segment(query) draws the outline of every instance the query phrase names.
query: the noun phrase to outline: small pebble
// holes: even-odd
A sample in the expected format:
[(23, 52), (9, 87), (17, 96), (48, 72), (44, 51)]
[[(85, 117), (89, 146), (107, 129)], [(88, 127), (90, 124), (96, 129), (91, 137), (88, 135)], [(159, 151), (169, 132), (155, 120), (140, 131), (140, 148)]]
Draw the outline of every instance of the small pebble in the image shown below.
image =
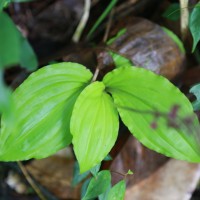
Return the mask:
[(28, 188), (25, 183), (23, 183), (20, 176), (16, 173), (12, 171), (10, 171), (6, 180), (7, 185), (12, 189), (16, 191), (16, 192), (20, 194), (24, 194), (27, 193)]

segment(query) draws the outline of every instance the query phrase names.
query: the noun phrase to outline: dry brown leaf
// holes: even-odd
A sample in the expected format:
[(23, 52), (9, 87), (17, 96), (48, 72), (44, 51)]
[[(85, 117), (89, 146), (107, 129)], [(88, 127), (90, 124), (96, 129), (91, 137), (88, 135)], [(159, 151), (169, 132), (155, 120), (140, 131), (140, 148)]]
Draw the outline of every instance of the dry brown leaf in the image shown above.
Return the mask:
[(135, 185), (127, 189), (126, 194), (126, 200), (182, 200), (189, 200), (195, 188), (200, 177), (200, 164), (193, 164), (178, 160), (170, 159), (166, 164), (146, 179)]

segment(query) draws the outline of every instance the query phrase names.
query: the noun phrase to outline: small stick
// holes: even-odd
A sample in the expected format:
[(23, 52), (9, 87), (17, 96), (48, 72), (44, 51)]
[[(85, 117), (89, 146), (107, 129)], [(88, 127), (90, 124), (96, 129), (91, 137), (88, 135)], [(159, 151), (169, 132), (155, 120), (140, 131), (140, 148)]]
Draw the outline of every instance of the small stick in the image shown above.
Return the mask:
[(96, 80), (98, 75), (100, 71), (100, 69), (98, 67), (97, 65), (97, 67), (94, 74), (91, 82), (97, 81)]
[(41, 200), (47, 200), (38, 187), (34, 182), (29, 174), (27, 170), (22, 163), (23, 162), (18, 161), (17, 163), (26, 179), (31, 186), (34, 190), (38, 196)]
[(84, 9), (82, 17), (78, 25), (74, 34), (72, 38), (73, 42), (77, 43), (78, 42), (79, 42), (81, 35), (85, 27), (89, 17), (91, 2), (91, 0), (85, 0), (84, 7)]
[(105, 33), (103, 39), (104, 44), (106, 41), (107, 41), (109, 33), (111, 28), (112, 20), (114, 13), (114, 9), (112, 9), (110, 15), (109, 16), (108, 23), (107, 24)]
[(181, 24), (181, 29), (182, 39), (185, 40), (187, 36), (188, 31), (189, 17), (189, 12), (188, 7), (189, 1), (187, 0), (178, 0), (180, 1), (181, 13), (181, 20), (180, 18)]

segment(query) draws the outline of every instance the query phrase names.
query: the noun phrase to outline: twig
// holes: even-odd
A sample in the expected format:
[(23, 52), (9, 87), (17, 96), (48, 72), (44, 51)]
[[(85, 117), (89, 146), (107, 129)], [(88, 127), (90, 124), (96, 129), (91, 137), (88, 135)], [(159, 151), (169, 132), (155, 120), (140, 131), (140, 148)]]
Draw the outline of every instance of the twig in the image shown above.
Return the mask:
[(127, 175), (120, 172), (112, 171), (109, 172), (114, 173), (124, 177)]
[(79, 42), (81, 35), (85, 27), (89, 17), (90, 10), (91, 4), (91, 0), (85, 0), (84, 7), (84, 9), (82, 17), (79, 23), (73, 36), (72, 37), (73, 42), (77, 43), (78, 42)]
[(28, 182), (34, 190), (38, 196), (41, 200), (47, 200), (38, 187), (34, 182), (29, 174), (27, 170), (24, 166), (19, 160), (17, 163), (25, 177)]
[(128, 173), (128, 172), (124, 174), (120, 172), (112, 171), (109, 172), (117, 174), (124, 177), (122, 178), (125, 180), (126, 179), (128, 175), (131, 175), (129, 174)]
[(100, 70), (102, 70), (103, 69), (105, 65), (104, 64), (105, 52), (106, 54), (108, 53), (104, 51), (104, 52), (99, 52), (97, 56), (97, 61), (98, 65), (97, 63), (96, 69), (94, 73), (93, 77), (91, 81), (92, 82), (96, 81), (97, 78), (99, 74)]
[(97, 65), (97, 67), (94, 74), (91, 82), (97, 81), (96, 80), (100, 71), (100, 69), (98, 67)]
[(188, 5), (189, 1), (187, 0), (178, 0), (180, 1), (181, 15), (181, 21), (180, 19), (181, 23), (181, 29), (182, 39), (185, 40), (188, 32), (189, 15)]
[(112, 9), (110, 14), (109, 17), (105, 32), (103, 39), (104, 44), (106, 41), (107, 41), (109, 33), (111, 28), (112, 20), (114, 13), (114, 9)]

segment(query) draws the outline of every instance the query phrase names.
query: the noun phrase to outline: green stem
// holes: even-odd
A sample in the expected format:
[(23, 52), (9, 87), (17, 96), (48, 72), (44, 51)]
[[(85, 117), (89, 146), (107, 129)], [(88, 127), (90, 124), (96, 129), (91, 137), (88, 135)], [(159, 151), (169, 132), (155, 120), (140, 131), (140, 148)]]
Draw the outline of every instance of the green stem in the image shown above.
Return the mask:
[(78, 42), (79, 42), (81, 35), (85, 27), (89, 17), (91, 2), (91, 0), (85, 0), (84, 9), (83, 15), (80, 21), (74, 34), (72, 38), (73, 41), (77, 43)]
[(119, 0), (112, 0), (105, 10), (100, 16), (95, 23), (89, 32), (87, 36), (87, 38), (89, 41), (92, 35), (95, 31), (97, 28), (107, 16), (112, 9), (116, 4), (118, 1)]

